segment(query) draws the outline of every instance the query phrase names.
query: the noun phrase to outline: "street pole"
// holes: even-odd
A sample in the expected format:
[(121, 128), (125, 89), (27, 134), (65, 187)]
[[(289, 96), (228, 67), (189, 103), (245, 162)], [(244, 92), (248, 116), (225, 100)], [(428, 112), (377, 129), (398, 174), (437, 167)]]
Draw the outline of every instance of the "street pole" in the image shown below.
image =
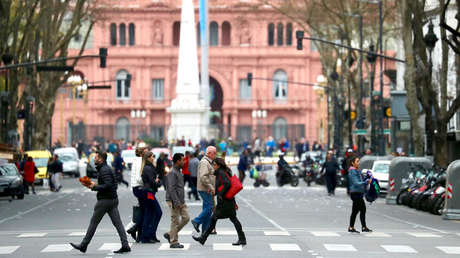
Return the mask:
[[(363, 58), (363, 53), (364, 52), (360, 51), (359, 71), (360, 79), (360, 89), (359, 110), (359, 118), (363, 120), (365, 119), (365, 117), (363, 105)], [(360, 49), (363, 49), (363, 19), (362, 15), (358, 14), (359, 21), (360, 41), (359, 46), (360, 44)], [(358, 135), (358, 148), (360, 152), (364, 152), (364, 140), (362, 135)]]
[[(379, 107), (380, 107), (377, 112), (377, 114), (379, 117), (379, 128), (378, 132), (379, 148), (379, 155), (383, 157), (386, 153), (385, 148), (384, 121), (383, 110), (384, 101), (383, 103), (383, 92), (384, 88), (383, 77), (383, 58), (379, 58), (380, 68), (380, 99)], [(378, 1), (379, 9), (379, 50), (381, 55), (383, 55), (383, 8), (382, 4), (383, 5), (381, 0)]]

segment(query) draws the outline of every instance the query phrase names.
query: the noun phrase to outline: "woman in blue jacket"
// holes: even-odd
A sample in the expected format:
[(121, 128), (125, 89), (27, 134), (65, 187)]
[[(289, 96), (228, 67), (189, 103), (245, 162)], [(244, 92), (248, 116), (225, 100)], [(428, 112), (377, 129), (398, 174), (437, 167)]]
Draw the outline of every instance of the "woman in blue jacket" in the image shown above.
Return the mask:
[(355, 233), (360, 233), (354, 227), (355, 222), (357, 214), (360, 213), (360, 219), (362, 227), (362, 232), (372, 232), (366, 225), (365, 217), (366, 209), (365, 203), (363, 198), (367, 187), (371, 180), (363, 180), (361, 173), (359, 170), (360, 164), (360, 158), (355, 156), (349, 159), (349, 172), (348, 177), (350, 192), (350, 196), (353, 202), (352, 208), (352, 212), (350, 218), (350, 222), (348, 232)]

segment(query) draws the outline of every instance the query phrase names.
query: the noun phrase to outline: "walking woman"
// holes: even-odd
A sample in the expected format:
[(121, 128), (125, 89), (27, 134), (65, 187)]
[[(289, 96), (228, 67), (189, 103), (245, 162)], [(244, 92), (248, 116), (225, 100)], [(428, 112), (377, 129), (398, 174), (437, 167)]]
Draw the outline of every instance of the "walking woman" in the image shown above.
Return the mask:
[(360, 233), (354, 227), (355, 222), (357, 214), (360, 213), (360, 219), (362, 227), (362, 232), (373, 232), (367, 227), (365, 218), (366, 208), (365, 203), (363, 198), (366, 188), (370, 184), (371, 180), (364, 181), (360, 171), (359, 172), (360, 162), (360, 158), (356, 156), (352, 156), (349, 160), (349, 173), (348, 175), (350, 191), (350, 196), (353, 202), (349, 225), (348, 232), (355, 233)]
[(236, 216), (236, 212), (237, 206), (234, 198), (230, 199), (226, 199), (224, 196), (230, 188), (231, 184), (229, 178), (232, 177), (231, 170), (227, 166), (225, 162), (222, 158), (216, 158), (212, 163), (214, 170), (214, 174), (216, 177), (216, 183), (215, 188), (218, 202), (215, 211), (212, 216), (210, 225), (202, 235), (198, 237), (192, 236), (194, 240), (195, 240), (204, 245), (209, 235), (212, 232), (216, 225), (217, 220), (222, 219), (229, 218), (234, 225), (238, 235), (238, 241), (232, 244), (235, 245), (246, 245), (246, 239), (240, 223)]
[(142, 178), (145, 195), (144, 208), (145, 208), (142, 227), (141, 243), (156, 243), (160, 242), (156, 236), (157, 229), (162, 215), (162, 211), (157, 199), (155, 195), (160, 184), (159, 176), (153, 164), (154, 162), (154, 156), (152, 152), (148, 151), (144, 154), (144, 159), (145, 163), (144, 167), (142, 171)]
[(38, 172), (32, 157), (28, 157), (27, 160), (24, 165), (24, 180), (26, 183), (26, 187), (27, 187), (25, 192), (28, 193), (29, 191), (29, 186), (31, 186), (33, 195), (34, 194), (36, 194), (34, 185), (35, 177), (35, 173)]

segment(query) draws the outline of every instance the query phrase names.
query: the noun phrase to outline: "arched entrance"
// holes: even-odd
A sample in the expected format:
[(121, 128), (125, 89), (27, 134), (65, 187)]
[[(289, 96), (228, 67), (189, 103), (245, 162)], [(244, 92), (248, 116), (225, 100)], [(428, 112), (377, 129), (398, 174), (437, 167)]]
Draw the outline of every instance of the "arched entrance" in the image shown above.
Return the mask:
[(68, 124), (68, 138), (67, 136), (68, 141), (68, 143), (67, 141), (68, 146), (73, 146), (73, 143), (76, 143), (80, 141), (84, 143), (86, 139), (86, 131), (85, 124), (81, 121), (80, 120), (77, 124), (73, 124), (73, 123), (71, 120)]
[(210, 134), (211, 138), (223, 138), (223, 126), (222, 128), (223, 120), (223, 115), (222, 111), (223, 101), (223, 91), (221, 86), (219, 82), (214, 78), (210, 76), (209, 78), (210, 90), (210, 112), (209, 116), (210, 122)]
[(120, 117), (116, 122), (115, 129), (115, 140), (123, 139), (127, 141), (131, 140), (130, 139), (130, 124), (128, 119), (124, 117)]
[(273, 136), (277, 142), (281, 139), (283, 138), (287, 138), (288, 134), (288, 125), (287, 120), (283, 117), (279, 117), (274, 121), (273, 126)]

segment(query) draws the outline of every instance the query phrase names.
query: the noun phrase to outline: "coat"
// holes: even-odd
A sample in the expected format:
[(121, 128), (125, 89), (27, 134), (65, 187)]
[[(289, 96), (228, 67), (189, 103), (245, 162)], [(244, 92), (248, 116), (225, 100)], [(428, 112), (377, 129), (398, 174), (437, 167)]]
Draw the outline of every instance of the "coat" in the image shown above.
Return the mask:
[(32, 161), (26, 161), (24, 165), (24, 180), (28, 183), (33, 183), (35, 180), (35, 163)]
[(145, 190), (152, 193), (156, 193), (158, 190), (158, 183), (156, 183), (156, 179), (159, 178), (156, 168), (154, 167), (152, 163), (148, 162), (147, 161), (142, 172), (141, 178), (142, 178), (144, 189)]
[(360, 193), (364, 194), (366, 189), (365, 185), (366, 187), (367, 182), (363, 180), (363, 179), (360, 172), (356, 169), (352, 167), (350, 167), (349, 170), (348, 179), (350, 192), (353, 193)]
[(201, 160), (198, 166), (197, 191), (203, 191), (207, 192), (211, 190), (214, 190), (215, 185), (215, 181), (214, 170), (211, 164), (213, 162), (206, 156), (201, 159)]
[(216, 188), (217, 203), (215, 212), (215, 216), (219, 219), (228, 218), (236, 216), (236, 212), (235, 205), (236, 207), (235, 197), (229, 200), (224, 197), (228, 190), (230, 189), (231, 185), (229, 177), (232, 176), (230, 171), (226, 171), (222, 168), (218, 168), (214, 173), (216, 177), (215, 190)]
[(105, 162), (97, 165), (98, 176), (97, 181), (97, 185), (95, 185), (92, 189), (92, 191), (97, 191), (97, 200), (105, 199), (109, 199), (113, 200), (118, 198), (117, 193), (117, 189), (118, 185), (114, 174), (111, 168)]

